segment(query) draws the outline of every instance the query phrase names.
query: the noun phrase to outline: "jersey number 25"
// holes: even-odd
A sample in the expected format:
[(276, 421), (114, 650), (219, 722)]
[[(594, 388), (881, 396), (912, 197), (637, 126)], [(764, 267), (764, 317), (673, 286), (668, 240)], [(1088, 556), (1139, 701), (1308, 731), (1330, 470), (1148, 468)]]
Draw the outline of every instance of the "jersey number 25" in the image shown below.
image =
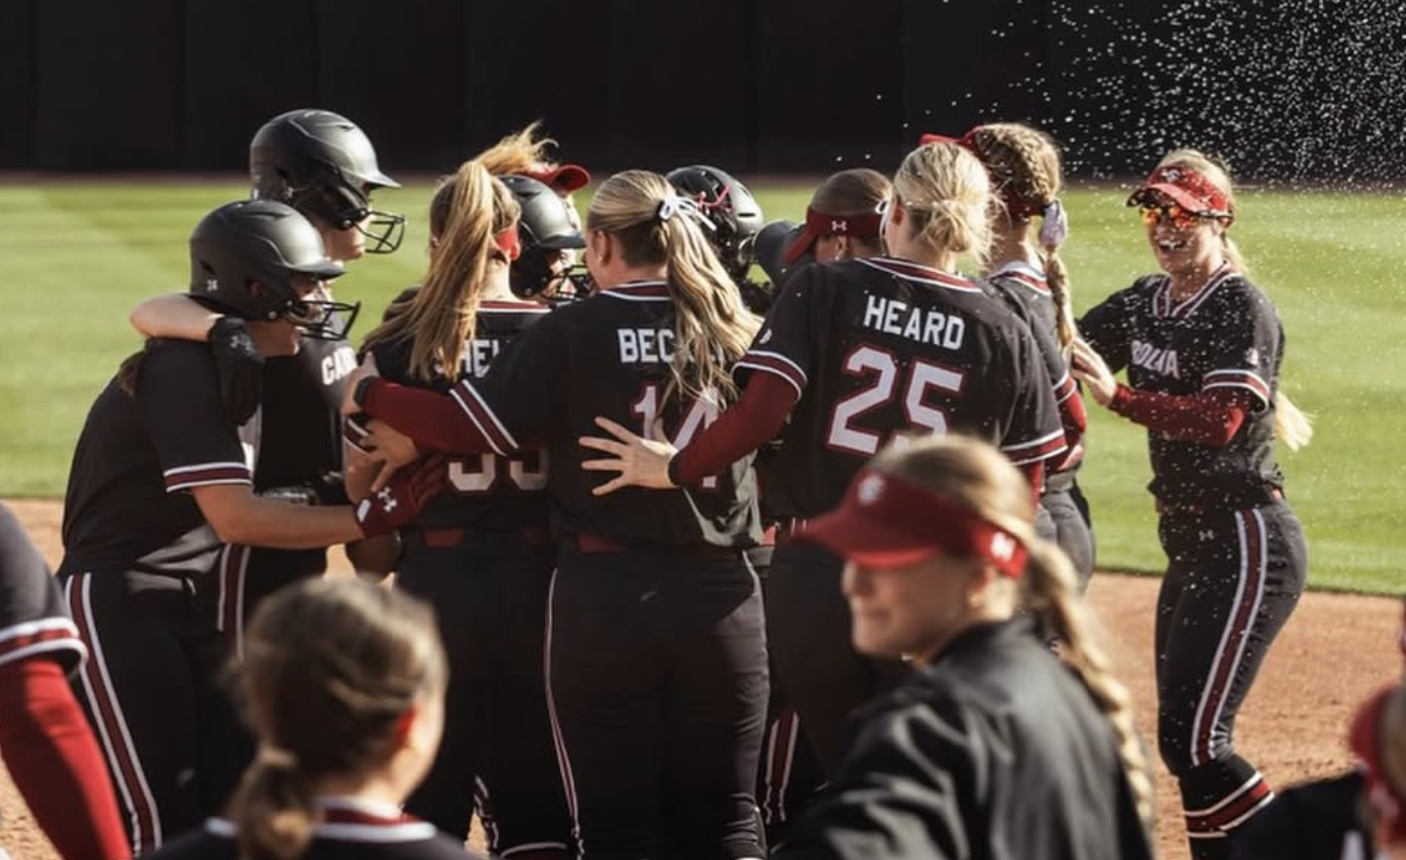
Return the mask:
[[(831, 447), (866, 456), (876, 454), (885, 439), (881, 433), (859, 426), (858, 419), (894, 401), (902, 367), (895, 354), (871, 345), (860, 345), (848, 354), (841, 365), (845, 373), (868, 381), (867, 385), (835, 403), (826, 442)], [(902, 389), (902, 405), (907, 421), (906, 429), (924, 429), (936, 435), (944, 435), (948, 428), (947, 415), (942, 409), (925, 402), (931, 390), (957, 397), (962, 392), (965, 373), (942, 365), (913, 358), (910, 362)]]

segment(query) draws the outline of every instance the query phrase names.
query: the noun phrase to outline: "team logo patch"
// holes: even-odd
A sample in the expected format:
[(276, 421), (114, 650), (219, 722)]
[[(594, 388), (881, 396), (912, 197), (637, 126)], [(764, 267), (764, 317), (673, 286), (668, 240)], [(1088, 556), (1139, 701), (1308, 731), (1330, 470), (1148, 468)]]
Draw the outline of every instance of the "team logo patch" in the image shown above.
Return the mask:
[(862, 505), (872, 505), (879, 500), (886, 484), (880, 475), (868, 475), (861, 481), (857, 489), (857, 497)]

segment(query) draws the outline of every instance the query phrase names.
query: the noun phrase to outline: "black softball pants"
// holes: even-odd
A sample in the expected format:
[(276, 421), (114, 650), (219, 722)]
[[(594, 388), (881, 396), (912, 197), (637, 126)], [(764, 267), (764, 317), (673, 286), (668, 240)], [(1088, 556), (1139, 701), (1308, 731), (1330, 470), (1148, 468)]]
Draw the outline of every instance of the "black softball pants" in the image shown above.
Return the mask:
[(740, 553), (702, 555), (688, 549), (630, 547), (621, 551), (587, 552), (569, 544), (561, 550), (550, 591), (546, 631), (547, 693), (579, 855), (589, 858), (737, 858), (762, 856), (761, 836), (754, 791), (768, 687), (763, 613), (756, 578)]
[(448, 530), (430, 534), (429, 542), (440, 542), (436, 535), (453, 535), (444, 545), (428, 546), (423, 531), (403, 531), (405, 550), (395, 585), (433, 606), (450, 671), (445, 703), (445, 734), (429, 774), (405, 803), (406, 810), (461, 840), (468, 835), (472, 814), (477, 810), (492, 854), (506, 858), (521, 852), (569, 848), (569, 824), (547, 711), (543, 673), (543, 640), (547, 592), (556, 550), (543, 533), (538, 539), (521, 533), (478, 533)]
[(844, 561), (812, 543), (791, 541), (778, 545), (769, 572), (766, 593), (767, 634), (775, 669), (825, 775), (835, 774), (849, 747), (856, 727), (850, 718), (856, 709), (879, 694), (893, 688), (909, 672), (905, 664), (896, 660), (875, 660), (859, 654), (852, 645), (850, 609), (841, 589)]
[(1228, 856), (1229, 836), (1272, 800), (1273, 794), (1255, 767), (1234, 751), (1233, 738), (1234, 721), (1271, 645), (1293, 611), (1306, 583), (1307, 548), (1301, 525), (1290, 507), (1282, 501), (1252, 509), (1164, 512), (1158, 529), (1169, 564), (1159, 595), (1155, 632), (1158, 697), (1158, 742), (1162, 758), (1179, 783), (1192, 855), (1199, 860)]

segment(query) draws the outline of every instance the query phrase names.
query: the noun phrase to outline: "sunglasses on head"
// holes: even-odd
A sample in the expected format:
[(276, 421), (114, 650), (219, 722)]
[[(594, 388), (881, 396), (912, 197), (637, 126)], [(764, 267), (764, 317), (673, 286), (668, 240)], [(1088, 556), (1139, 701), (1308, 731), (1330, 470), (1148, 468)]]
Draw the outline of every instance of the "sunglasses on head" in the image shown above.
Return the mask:
[(1204, 213), (1193, 212), (1175, 203), (1164, 204), (1150, 203), (1144, 203), (1139, 206), (1139, 213), (1142, 223), (1148, 226), (1152, 226), (1164, 221), (1169, 221), (1175, 228), (1184, 229), (1192, 228), (1204, 221), (1214, 220), (1217, 216)]

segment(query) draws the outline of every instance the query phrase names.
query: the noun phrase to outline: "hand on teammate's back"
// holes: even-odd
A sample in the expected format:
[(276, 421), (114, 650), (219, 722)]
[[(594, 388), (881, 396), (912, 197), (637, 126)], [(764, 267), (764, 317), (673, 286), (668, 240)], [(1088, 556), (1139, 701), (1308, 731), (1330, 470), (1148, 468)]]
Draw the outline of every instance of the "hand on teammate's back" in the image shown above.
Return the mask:
[(589, 460), (582, 463), (582, 468), (589, 471), (606, 471), (619, 473), (616, 477), (593, 489), (593, 495), (602, 496), (628, 486), (638, 486), (656, 489), (668, 489), (675, 486), (668, 474), (669, 464), (678, 450), (664, 436), (661, 423), (657, 421), (651, 429), (653, 438), (645, 439), (609, 419), (598, 416), (595, 420), (597, 425), (612, 435), (614, 439), (599, 437), (580, 437), (581, 446), (612, 455), (614, 459)]

